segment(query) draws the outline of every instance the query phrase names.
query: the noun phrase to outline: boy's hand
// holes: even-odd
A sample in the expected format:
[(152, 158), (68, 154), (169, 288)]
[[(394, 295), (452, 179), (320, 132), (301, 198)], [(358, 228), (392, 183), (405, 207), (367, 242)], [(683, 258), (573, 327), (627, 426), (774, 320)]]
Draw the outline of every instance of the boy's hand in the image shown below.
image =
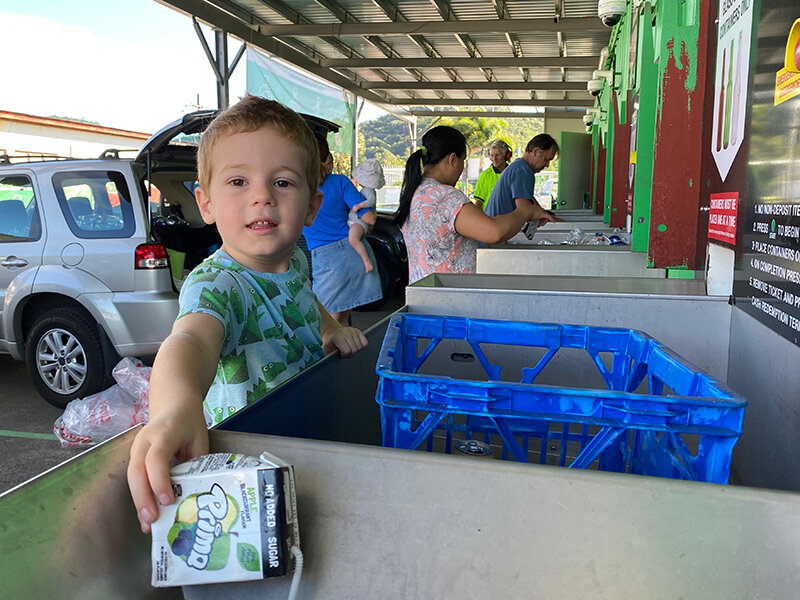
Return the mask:
[[(174, 418), (164, 413), (144, 426), (139, 432), (132, 444), (127, 474), (129, 486), (143, 533), (149, 533), (152, 523), (157, 519), (159, 512), (158, 505), (168, 505), (175, 501), (169, 477), (169, 468), (173, 457), (177, 457), (180, 462), (208, 453), (209, 446), (207, 428), (202, 411), (194, 411), (194, 414), (180, 413)], [(201, 417), (197, 423), (197, 413)]]
[(345, 358), (353, 356), (368, 345), (367, 339), (359, 329), (351, 327), (337, 327), (323, 333), (323, 350), (327, 353), (338, 350), (341, 356)]

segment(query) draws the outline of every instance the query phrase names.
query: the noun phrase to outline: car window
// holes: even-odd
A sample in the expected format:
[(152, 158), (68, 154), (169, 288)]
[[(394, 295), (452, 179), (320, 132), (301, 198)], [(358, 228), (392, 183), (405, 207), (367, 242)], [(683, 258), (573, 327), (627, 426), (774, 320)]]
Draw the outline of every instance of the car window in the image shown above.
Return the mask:
[(65, 218), (71, 231), (79, 238), (107, 238), (130, 237), (135, 229), (134, 216), (127, 184), (123, 174), (115, 171), (76, 171), (56, 173), (53, 177), (54, 188)]
[(37, 203), (33, 187), (30, 178), (24, 175), (13, 175), (0, 178), (0, 241), (28, 241), (40, 239), (41, 229)]
[(200, 186), (199, 181), (195, 180), (191, 180), (193, 181), (184, 181), (183, 184), (186, 189), (194, 196), (197, 188)]
[(166, 223), (170, 224), (181, 223), (187, 224), (182, 206), (188, 201), (191, 205), (195, 206), (194, 189), (200, 185), (196, 180), (182, 181), (177, 179), (173, 181), (167, 181), (169, 193), (162, 192), (159, 188), (145, 180), (145, 189), (150, 189), (150, 217), (153, 222)]

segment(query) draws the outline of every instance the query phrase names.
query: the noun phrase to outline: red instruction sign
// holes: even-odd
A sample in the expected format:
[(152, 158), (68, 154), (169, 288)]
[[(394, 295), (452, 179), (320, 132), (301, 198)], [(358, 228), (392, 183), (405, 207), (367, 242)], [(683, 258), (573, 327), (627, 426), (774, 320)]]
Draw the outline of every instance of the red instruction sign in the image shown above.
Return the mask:
[(726, 192), (728, 193), (711, 194), (710, 199), (710, 207), (708, 227), (708, 239), (715, 240), (730, 244), (735, 244), (736, 238), (736, 232), (738, 201), (738, 192)]

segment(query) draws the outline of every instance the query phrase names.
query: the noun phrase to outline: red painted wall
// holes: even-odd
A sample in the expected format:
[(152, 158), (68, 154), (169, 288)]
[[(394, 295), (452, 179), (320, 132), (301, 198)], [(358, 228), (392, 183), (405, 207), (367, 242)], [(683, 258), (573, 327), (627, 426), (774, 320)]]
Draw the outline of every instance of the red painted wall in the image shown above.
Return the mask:
[(630, 118), (625, 118), (626, 123), (620, 123), (620, 118), (617, 99), (612, 101), (614, 112), (614, 134), (612, 188), (609, 221), (609, 225), (613, 227), (626, 227), (626, 215), (628, 180), (628, 171), (630, 156)]
[[(650, 229), (649, 258), (654, 267), (663, 268), (684, 266), (690, 269), (702, 269), (705, 257), (707, 215), (701, 216), (700, 205), (708, 201), (704, 176), (708, 171), (703, 162), (710, 159), (710, 151), (704, 151), (704, 115), (713, 87), (708, 88), (707, 69), (715, 64), (709, 53), (708, 38), (716, 35), (716, 27), (710, 14), (717, 11), (712, 2), (702, 2), (699, 8), (697, 50), (689, 49), (679, 41), (676, 48), (674, 38), (667, 41), (668, 53), (662, 53), (661, 59), (667, 61), (662, 81), (661, 104), (657, 114)], [(693, 67), (695, 71), (694, 89), (687, 89), (687, 77)], [(680, 60), (680, 65), (675, 61), (676, 54)]]

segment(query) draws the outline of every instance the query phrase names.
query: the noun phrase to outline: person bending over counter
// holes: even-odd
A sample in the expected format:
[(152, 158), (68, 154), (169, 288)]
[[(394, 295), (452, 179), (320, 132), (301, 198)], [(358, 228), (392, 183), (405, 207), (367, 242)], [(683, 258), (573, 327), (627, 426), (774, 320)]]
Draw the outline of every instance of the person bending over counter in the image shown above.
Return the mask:
[[(529, 141), (522, 157), (515, 160), (502, 172), (490, 195), (485, 211), (488, 216), (495, 217), (510, 213), (518, 208), (534, 204), (539, 205), (534, 196), (535, 174), (546, 168), (555, 157), (559, 150), (558, 143), (549, 135), (544, 133), (536, 136)], [(541, 226), (549, 220), (559, 219), (538, 219)]]
[(438, 126), (426, 132), (422, 138), (423, 145), (411, 154), (406, 164), (398, 208), (392, 222), (401, 228), (408, 254), (410, 284), (432, 273), (475, 273), (478, 242), (500, 243), (514, 236), (527, 221), (541, 219), (549, 221), (556, 220), (537, 204), (529, 203), (495, 219), (487, 216), (460, 191), (454, 187), (462, 173), (467, 153), (466, 141), (462, 133), (452, 127)]

